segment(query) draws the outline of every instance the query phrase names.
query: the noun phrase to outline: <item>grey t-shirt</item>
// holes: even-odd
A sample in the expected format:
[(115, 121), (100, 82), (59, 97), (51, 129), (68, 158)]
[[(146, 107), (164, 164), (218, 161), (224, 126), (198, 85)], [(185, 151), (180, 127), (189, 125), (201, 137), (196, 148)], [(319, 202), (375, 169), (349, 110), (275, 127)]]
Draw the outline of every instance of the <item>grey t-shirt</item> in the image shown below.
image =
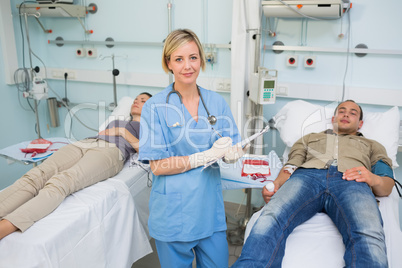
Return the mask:
[[(129, 142), (126, 141), (123, 137), (119, 136), (97, 135), (99, 136), (93, 137), (90, 138), (98, 138), (106, 141), (110, 143), (114, 143), (122, 152), (124, 156), (124, 159), (126, 159), (132, 154), (136, 152)], [(108, 124), (109, 125), (105, 128), (107, 129), (114, 128), (112, 127), (126, 128), (134, 137), (139, 138), (139, 134), (140, 122), (136, 121), (131, 121), (115, 120)]]

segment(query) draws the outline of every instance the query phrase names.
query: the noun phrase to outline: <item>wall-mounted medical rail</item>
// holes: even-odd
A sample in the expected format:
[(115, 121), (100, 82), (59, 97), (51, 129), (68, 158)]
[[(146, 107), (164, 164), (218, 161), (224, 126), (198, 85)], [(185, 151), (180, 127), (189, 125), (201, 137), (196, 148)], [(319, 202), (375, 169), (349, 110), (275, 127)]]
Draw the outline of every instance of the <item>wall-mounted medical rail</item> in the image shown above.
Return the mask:
[[(265, 46), (264, 50), (283, 51), (317, 52), (330, 53), (345, 53), (370, 54), (395, 55), (402, 55), (402, 50), (373, 49), (365, 48), (353, 48), (349, 49), (343, 48), (330, 48), (318, 47), (296, 46), (291, 46), (274, 45), (270, 46)], [(51, 44), (55, 44), (60, 46), (65, 45), (100, 45), (111, 46), (118, 45), (127, 46), (131, 45), (136, 46), (155, 46), (159, 47), (163, 46), (163, 42), (141, 42), (119, 41), (84, 41), (86, 40), (78, 41), (59, 40), (49, 40), (48, 43)], [(216, 44), (208, 43), (203, 45), (204, 47), (223, 48), (231, 49), (231, 44)]]
[[(58, 39), (54, 40), (48, 40), (49, 45), (50, 44), (55, 44), (59, 46), (66, 45), (99, 45), (112, 46), (116, 45), (129, 46), (152, 46), (163, 47), (163, 42), (141, 42), (119, 41), (89, 41), (91, 40), (85, 41), (86, 40), (78, 41), (56, 40)], [(230, 49), (232, 45), (228, 44), (216, 44), (208, 43), (202, 45), (205, 47), (222, 48), (226, 48)]]
[(296, 51), (313, 52), (336, 53), (347, 53), (368, 54), (372, 54), (395, 55), (402, 55), (402, 50), (392, 50), (380, 49), (352, 48), (348, 50), (349, 49), (343, 48), (327, 48), (317, 47), (295, 46), (287, 46), (277, 45), (273, 45), (271, 46), (267, 46), (263, 47), (267, 50), (280, 51)]

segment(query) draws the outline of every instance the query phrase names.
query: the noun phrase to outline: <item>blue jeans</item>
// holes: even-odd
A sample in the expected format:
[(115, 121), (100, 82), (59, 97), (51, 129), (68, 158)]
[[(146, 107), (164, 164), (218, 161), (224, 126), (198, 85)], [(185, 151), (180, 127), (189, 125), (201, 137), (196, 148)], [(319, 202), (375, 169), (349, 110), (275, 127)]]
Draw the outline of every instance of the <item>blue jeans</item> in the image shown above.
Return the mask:
[(323, 170), (313, 169), (297, 169), (289, 179), (277, 192), (265, 207), (252, 229), (242, 250), (241, 256), (232, 267), (280, 267), (285, 251), (285, 241), (294, 228), (311, 218), (318, 212), (325, 212), (334, 222), (342, 236), (345, 247), (344, 261), (347, 267), (388, 267), (384, 232), (382, 226), (382, 219), (374, 196), (368, 184), (354, 181), (347, 181), (342, 179), (342, 173), (337, 171), (337, 167), (332, 166), (328, 169)]

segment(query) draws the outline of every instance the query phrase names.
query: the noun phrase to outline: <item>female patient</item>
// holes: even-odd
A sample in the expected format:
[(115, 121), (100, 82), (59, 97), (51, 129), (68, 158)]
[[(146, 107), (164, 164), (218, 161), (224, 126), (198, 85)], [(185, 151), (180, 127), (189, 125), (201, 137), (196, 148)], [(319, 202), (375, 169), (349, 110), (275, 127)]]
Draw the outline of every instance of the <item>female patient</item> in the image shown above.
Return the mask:
[(136, 98), (131, 107), (131, 121), (123, 121), (117, 120), (113, 121), (95, 137), (91, 137), (63, 147), (57, 151), (41, 164), (29, 171), (9, 187), (0, 192), (0, 235), (0, 239), (15, 231), (19, 230), (23, 232), (39, 220), (51, 213), (69, 195), (79, 190), (115, 175), (123, 168), (124, 162), (130, 154), (138, 150), (139, 124), (142, 106), (152, 96), (148, 93), (141, 93)]

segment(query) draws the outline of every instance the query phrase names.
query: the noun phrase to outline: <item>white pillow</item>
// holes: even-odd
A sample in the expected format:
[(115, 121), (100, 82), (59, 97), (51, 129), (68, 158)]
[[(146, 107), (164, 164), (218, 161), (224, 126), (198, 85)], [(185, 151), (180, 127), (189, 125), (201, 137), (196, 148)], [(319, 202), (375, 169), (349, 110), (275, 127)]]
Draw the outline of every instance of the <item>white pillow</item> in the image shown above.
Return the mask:
[[(275, 122), (275, 127), (279, 130), (280, 136), (286, 146), (291, 147), (298, 139), (307, 134), (314, 132), (319, 132), (332, 127), (330, 124), (331, 115), (325, 116), (326, 110), (321, 106), (312, 104), (302, 100), (295, 100), (287, 103), (273, 118)], [(329, 126), (327, 120), (328, 116), (329, 116)]]
[[(273, 118), (275, 121), (275, 126), (278, 130), (282, 139), (286, 146), (291, 147), (298, 139), (307, 134), (314, 132), (320, 132), (328, 129), (332, 129), (331, 118), (338, 103), (335, 102), (325, 106), (315, 105), (305, 101), (299, 100), (288, 102)], [(366, 137), (380, 142), (386, 149), (388, 155), (391, 159), (393, 164), (393, 168), (398, 167), (396, 156), (398, 148), (399, 138), (399, 132), (400, 116), (398, 107), (396, 106), (385, 112), (368, 112), (363, 109), (363, 126), (359, 131)]]
[(397, 106), (396, 106), (385, 112), (367, 112), (363, 111), (363, 125), (360, 131), (366, 138), (372, 139), (377, 141), (383, 145), (386, 149), (388, 155), (391, 159), (393, 164), (393, 168), (397, 168), (399, 166), (396, 160), (396, 156), (398, 151), (399, 138), (400, 116), (399, 110)]
[(126, 96), (120, 99), (117, 106), (103, 124), (99, 127), (99, 131), (104, 130), (109, 123), (114, 120), (129, 120), (130, 116), (131, 109), (131, 105), (133, 104), (134, 99), (130, 97)]

